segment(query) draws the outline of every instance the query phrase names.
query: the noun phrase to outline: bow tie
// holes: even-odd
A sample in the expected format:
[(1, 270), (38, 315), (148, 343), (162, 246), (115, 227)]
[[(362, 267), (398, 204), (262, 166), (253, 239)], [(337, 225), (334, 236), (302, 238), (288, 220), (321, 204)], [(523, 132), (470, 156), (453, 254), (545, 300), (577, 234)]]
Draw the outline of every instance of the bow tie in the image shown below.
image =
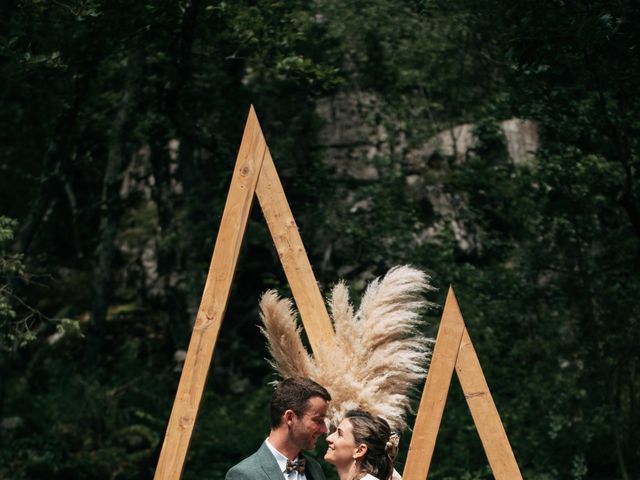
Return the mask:
[(288, 458), (287, 460), (287, 464), (284, 473), (289, 473), (293, 471), (297, 471), (298, 473), (303, 474), (305, 470), (306, 463), (306, 459), (302, 458), (292, 462)]

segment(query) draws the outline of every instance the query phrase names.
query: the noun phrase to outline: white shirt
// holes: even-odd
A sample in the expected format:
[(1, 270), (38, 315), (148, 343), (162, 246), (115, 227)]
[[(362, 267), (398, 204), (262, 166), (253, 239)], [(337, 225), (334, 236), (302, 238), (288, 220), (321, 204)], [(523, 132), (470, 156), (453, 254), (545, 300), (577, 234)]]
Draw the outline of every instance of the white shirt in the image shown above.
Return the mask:
[(286, 480), (306, 480), (306, 476), (303, 472), (302, 474), (294, 470), (293, 472), (285, 473), (288, 458), (280, 452), (270, 443), (268, 439), (265, 439), (265, 443), (275, 458), (281, 471), (283, 472), (283, 478)]

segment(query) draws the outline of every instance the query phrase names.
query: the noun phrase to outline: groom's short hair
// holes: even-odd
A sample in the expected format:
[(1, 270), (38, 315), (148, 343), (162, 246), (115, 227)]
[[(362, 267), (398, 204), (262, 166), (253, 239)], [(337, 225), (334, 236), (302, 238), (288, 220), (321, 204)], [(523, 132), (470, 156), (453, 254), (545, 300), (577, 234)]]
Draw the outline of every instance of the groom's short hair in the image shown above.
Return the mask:
[(272, 396), (270, 407), (270, 412), (271, 428), (276, 428), (281, 424), (283, 415), (285, 411), (290, 409), (298, 416), (302, 416), (306, 411), (308, 407), (308, 400), (314, 397), (319, 397), (328, 402), (332, 399), (329, 393), (323, 386), (308, 378), (302, 377), (290, 377), (278, 383)]

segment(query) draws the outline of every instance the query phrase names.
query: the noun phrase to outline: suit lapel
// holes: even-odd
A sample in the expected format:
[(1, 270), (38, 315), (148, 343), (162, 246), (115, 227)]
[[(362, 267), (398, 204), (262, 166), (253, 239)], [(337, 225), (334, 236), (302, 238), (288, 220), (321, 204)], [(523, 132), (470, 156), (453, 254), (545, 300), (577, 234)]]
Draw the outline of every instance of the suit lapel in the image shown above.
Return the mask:
[[(261, 469), (269, 480), (283, 480), (284, 476), (275, 458), (265, 443), (263, 443), (257, 452), (258, 460)], [(325, 478), (321, 468), (318, 463), (308, 457), (304, 456), (307, 458), (307, 468), (305, 472), (306, 474), (307, 480), (324, 480)]]
[(313, 465), (310, 465), (305, 471), (305, 475), (307, 480), (316, 480), (317, 477), (316, 472), (316, 471)]
[(307, 478), (307, 480), (324, 480), (324, 475), (318, 463), (308, 457), (303, 455), (307, 460), (307, 464), (306, 462), (307, 467), (305, 471), (305, 475)]
[(260, 466), (266, 476), (271, 480), (283, 480), (284, 478), (283, 473), (281, 472), (277, 462), (275, 458), (265, 443), (264, 442), (258, 451), (259, 461)]

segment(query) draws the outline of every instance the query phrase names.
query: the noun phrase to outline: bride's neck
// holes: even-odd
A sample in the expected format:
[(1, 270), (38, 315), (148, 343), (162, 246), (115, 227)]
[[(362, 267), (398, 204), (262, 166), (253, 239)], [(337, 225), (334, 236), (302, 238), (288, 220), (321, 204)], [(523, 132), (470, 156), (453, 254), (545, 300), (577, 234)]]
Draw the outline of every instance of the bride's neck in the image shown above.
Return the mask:
[(357, 468), (357, 464), (354, 462), (349, 465), (341, 468), (336, 468), (340, 480), (356, 480), (360, 479), (363, 475), (361, 471)]

